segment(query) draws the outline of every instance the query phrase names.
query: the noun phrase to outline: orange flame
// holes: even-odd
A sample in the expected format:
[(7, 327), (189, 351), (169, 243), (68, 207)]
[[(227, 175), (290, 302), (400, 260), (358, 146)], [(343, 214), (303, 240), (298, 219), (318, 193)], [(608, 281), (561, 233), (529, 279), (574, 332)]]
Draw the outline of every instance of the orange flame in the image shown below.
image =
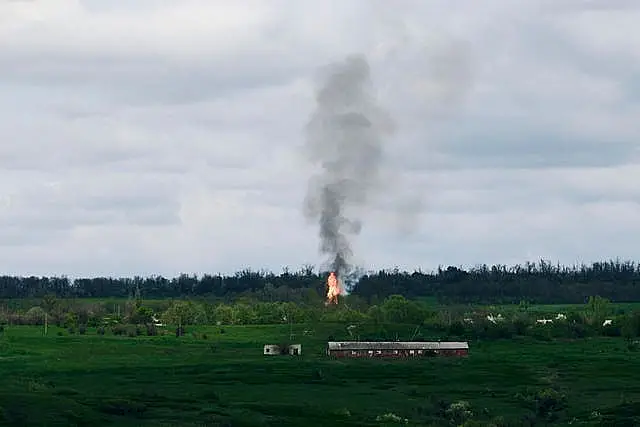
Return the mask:
[(331, 272), (328, 277), (327, 282), (328, 287), (327, 294), (327, 299), (326, 304), (332, 304), (330, 303), (337, 304), (338, 302), (338, 297), (341, 293), (341, 290), (339, 282), (335, 272)]

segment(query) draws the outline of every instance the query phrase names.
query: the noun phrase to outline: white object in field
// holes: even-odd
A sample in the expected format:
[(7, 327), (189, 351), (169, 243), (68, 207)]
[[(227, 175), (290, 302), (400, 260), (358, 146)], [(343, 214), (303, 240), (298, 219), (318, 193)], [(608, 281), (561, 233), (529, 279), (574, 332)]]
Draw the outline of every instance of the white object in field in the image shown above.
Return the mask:
[(301, 355), (301, 344), (293, 344), (288, 347), (288, 351), (290, 355), (298, 356)]
[(504, 320), (503, 316), (500, 314), (499, 314), (496, 316), (489, 314), (486, 319), (495, 324), (496, 323)]
[(264, 345), (263, 354), (266, 355), (278, 355), (287, 354), (296, 356), (301, 355), (302, 350), (301, 348), (301, 344), (291, 344), (286, 347), (286, 351), (282, 351), (283, 349), (278, 345), (272, 344)]
[(266, 344), (268, 345), (264, 345), (263, 354), (266, 355), (279, 355), (280, 353), (280, 346), (276, 345), (272, 345)]

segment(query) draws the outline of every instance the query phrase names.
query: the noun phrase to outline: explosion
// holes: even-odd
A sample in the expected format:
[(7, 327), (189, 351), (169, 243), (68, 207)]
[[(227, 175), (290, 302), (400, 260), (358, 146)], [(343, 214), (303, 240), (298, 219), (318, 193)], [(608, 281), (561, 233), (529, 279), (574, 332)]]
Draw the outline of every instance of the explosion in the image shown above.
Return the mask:
[(338, 304), (338, 297), (341, 293), (341, 289), (340, 286), (339, 281), (335, 273), (336, 272), (331, 272), (328, 277), (327, 282), (327, 296), (326, 305), (331, 304)]

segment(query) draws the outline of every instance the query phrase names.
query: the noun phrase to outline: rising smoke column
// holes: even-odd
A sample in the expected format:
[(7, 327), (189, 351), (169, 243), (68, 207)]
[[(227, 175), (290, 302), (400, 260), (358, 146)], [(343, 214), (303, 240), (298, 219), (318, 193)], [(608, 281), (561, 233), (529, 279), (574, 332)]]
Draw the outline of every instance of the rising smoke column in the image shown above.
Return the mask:
[(352, 248), (350, 238), (360, 233), (365, 209), (376, 189), (380, 187), (380, 170), (383, 159), (383, 144), (393, 131), (393, 126), (388, 116), (376, 104), (368, 64), (365, 58), (360, 56), (350, 56), (341, 62), (329, 65), (327, 72), (316, 93), (316, 107), (306, 128), (306, 150), (310, 161), (318, 167), (318, 172), (311, 177), (305, 201), (305, 217), (318, 223), (321, 253), (329, 255), (332, 269), (342, 278), (349, 273)]

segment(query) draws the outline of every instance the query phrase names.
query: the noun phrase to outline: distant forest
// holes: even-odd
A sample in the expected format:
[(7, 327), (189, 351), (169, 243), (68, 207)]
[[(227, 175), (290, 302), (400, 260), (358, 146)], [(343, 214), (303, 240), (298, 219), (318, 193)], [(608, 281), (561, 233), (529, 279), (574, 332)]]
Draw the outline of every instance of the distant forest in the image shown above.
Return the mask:
[[(523, 300), (533, 303), (583, 303), (590, 296), (598, 295), (616, 302), (640, 301), (640, 264), (618, 260), (568, 267), (543, 261), (508, 267), (503, 265), (483, 266), (467, 269), (450, 266), (431, 272), (406, 272), (395, 269), (364, 274), (352, 287), (350, 293), (369, 303), (375, 303), (391, 295), (398, 294), (410, 298), (432, 297), (443, 303), (516, 303)], [(197, 276), (184, 274), (174, 278), (167, 278), (160, 276), (124, 278), (94, 277), (71, 280), (65, 277), (24, 277), (0, 276), (0, 299), (27, 298), (39, 298), (48, 294), (63, 298), (114, 298), (131, 296), (138, 290), (143, 297), (152, 299), (194, 297), (204, 297), (228, 301), (243, 297), (265, 301), (317, 302), (324, 295), (327, 273), (315, 271), (312, 267), (306, 267), (294, 273), (285, 268), (280, 274), (262, 271), (243, 270), (232, 276), (216, 275)]]

